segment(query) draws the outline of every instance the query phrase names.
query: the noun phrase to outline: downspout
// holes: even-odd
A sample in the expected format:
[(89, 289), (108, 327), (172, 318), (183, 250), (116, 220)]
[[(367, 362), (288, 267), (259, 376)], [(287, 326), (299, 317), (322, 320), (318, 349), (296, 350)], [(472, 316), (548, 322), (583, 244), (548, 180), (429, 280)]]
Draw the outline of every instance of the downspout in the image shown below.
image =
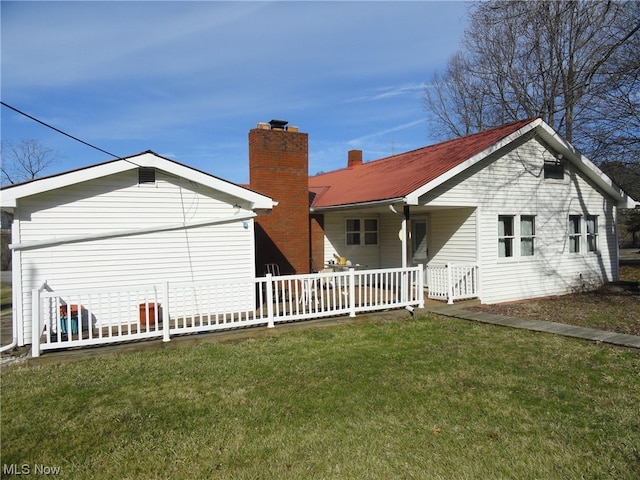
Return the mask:
[[(22, 291), (21, 264), (22, 260), (21, 256), (21, 252), (13, 250), (11, 251), (12, 261), (11, 259), (12, 268), (12, 339), (11, 343), (0, 348), (0, 353), (3, 353), (16, 347), (18, 343), (18, 321), (19, 312), (22, 312)], [(14, 216), (11, 230), (12, 238), (12, 242), (18, 242), (20, 238), (20, 224)], [(14, 287), (18, 285), (18, 290)]]
[(17, 330), (17, 323), (14, 318), (13, 320), (12, 318), (12, 338), (13, 336), (11, 343), (7, 345), (0, 348), (0, 353), (4, 353), (6, 351), (11, 350), (17, 346), (18, 331)]

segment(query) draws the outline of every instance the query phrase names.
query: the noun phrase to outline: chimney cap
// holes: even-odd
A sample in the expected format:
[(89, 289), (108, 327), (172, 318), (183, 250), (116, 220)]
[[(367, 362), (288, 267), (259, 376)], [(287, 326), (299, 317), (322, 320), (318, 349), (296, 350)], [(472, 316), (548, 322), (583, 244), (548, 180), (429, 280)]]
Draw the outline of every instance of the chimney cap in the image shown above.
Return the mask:
[(282, 120), (273, 119), (268, 123), (270, 124), (272, 129), (284, 129), (285, 127), (288, 123), (288, 121)]

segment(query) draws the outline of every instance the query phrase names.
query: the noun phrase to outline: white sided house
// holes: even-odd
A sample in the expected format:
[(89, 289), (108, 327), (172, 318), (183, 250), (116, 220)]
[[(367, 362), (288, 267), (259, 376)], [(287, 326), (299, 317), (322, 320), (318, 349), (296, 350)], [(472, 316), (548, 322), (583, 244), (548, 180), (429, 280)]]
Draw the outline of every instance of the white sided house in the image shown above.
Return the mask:
[[(103, 327), (107, 317), (111, 328), (123, 328), (112, 319), (121, 318), (123, 322), (138, 321), (138, 308), (146, 310), (145, 315), (158, 318), (158, 312), (149, 312), (156, 304), (154, 296), (160, 282), (208, 282), (243, 283), (245, 291), (233, 290), (238, 303), (247, 303), (246, 309), (254, 309), (255, 293), (251, 282), (255, 277), (254, 217), (272, 210), (274, 202), (268, 197), (149, 152), (7, 187), (2, 190), (2, 209), (13, 212), (12, 236), (13, 274), (13, 310), (18, 346), (32, 342), (32, 292), (36, 289), (45, 292), (55, 292), (59, 299), (51, 316), (58, 319), (76, 308), (89, 312), (91, 318), (82, 318), (83, 323), (91, 323), (93, 328)], [(84, 289), (118, 290), (144, 284), (153, 285), (143, 299), (101, 296), (99, 300), (75, 300), (65, 297), (64, 292), (80, 292)], [(56, 321), (49, 333), (53, 336), (60, 324)], [(207, 298), (197, 300), (215, 303), (216, 298)]]
[(374, 268), (386, 268), (396, 266), (426, 265), (425, 280), (431, 298), (447, 300), (476, 297), (486, 304), (568, 293), (618, 279), (618, 243), (616, 221), (618, 208), (633, 208), (636, 203), (599, 169), (539, 118), (514, 123), (476, 134), (375, 161), (363, 162), (361, 151), (351, 151), (347, 168), (308, 178), (312, 196), (311, 213), (323, 227), (323, 239), (312, 254), (315, 261), (325, 263), (335, 257), (346, 257), (352, 263)]

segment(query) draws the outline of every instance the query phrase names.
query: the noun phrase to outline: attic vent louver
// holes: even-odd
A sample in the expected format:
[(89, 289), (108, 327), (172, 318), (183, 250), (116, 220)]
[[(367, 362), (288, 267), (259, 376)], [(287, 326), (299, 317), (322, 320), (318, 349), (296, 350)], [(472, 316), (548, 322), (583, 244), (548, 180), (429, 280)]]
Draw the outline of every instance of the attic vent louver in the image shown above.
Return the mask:
[(155, 184), (156, 180), (156, 169), (153, 167), (140, 167), (138, 170), (138, 184)]

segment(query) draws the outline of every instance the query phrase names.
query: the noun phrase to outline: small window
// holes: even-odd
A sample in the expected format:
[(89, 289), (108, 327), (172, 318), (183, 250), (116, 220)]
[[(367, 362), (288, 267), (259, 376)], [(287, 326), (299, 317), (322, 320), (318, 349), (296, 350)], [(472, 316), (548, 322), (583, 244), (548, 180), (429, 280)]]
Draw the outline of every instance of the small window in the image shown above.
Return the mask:
[(346, 219), (346, 245), (378, 245), (378, 224), (377, 219)]
[(364, 234), (364, 245), (378, 245), (378, 230), (377, 219), (364, 219), (364, 226), (365, 227)]
[(138, 170), (138, 184), (155, 184), (156, 180), (156, 169), (153, 167), (140, 167)]
[(521, 256), (534, 256), (535, 227), (535, 216), (521, 216), (520, 225), (520, 236)]
[(513, 257), (514, 253), (513, 249), (514, 237), (514, 217), (502, 215), (498, 217), (498, 249), (499, 257), (505, 258), (508, 257)]
[(581, 233), (581, 215), (569, 215), (569, 249), (570, 253), (580, 253)]
[(360, 219), (346, 219), (346, 245), (360, 245), (361, 241), (360, 224)]
[(598, 238), (597, 240), (598, 232), (598, 216), (588, 216), (586, 220), (586, 230), (587, 252), (597, 252), (598, 246)]
[(564, 180), (564, 164), (560, 161), (544, 161), (544, 178), (547, 179)]

